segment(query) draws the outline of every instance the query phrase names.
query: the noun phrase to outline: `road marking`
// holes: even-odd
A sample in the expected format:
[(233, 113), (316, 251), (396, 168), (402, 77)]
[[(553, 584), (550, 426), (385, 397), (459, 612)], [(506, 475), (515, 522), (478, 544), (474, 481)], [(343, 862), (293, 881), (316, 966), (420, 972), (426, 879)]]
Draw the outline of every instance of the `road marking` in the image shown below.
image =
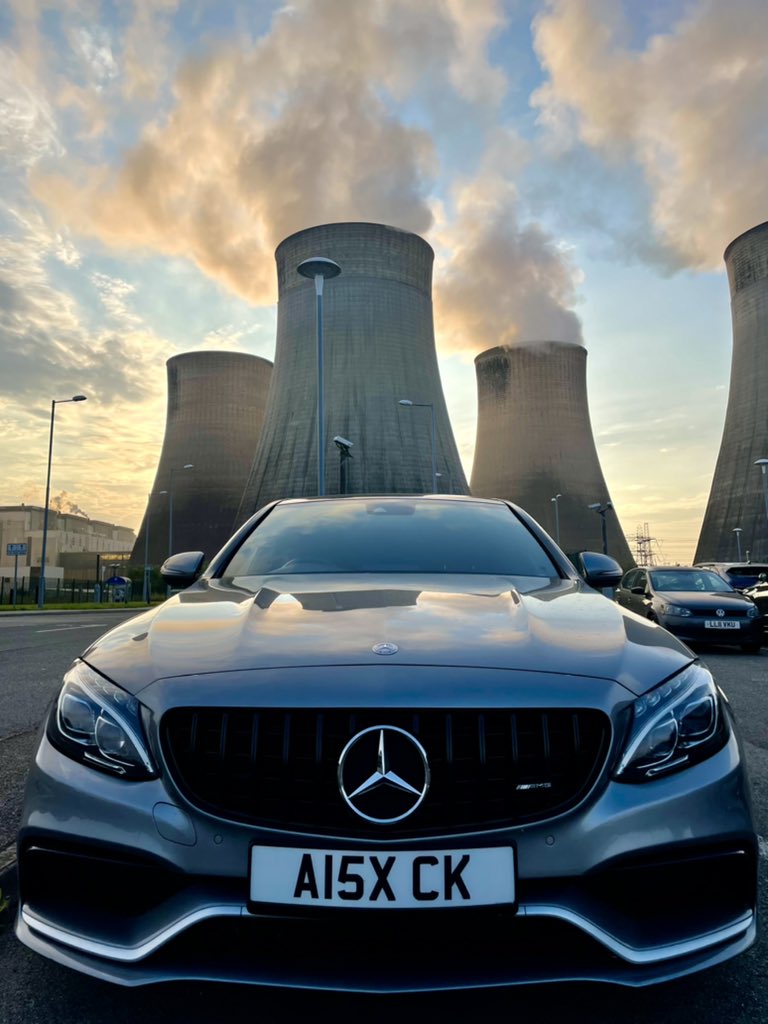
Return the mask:
[(768, 859), (768, 841), (762, 836), (758, 835), (758, 844), (759, 856), (764, 859)]
[(73, 630), (87, 628), (103, 628), (103, 623), (93, 623), (93, 624), (70, 626), (71, 627), (60, 627), (35, 631), (38, 633), (43, 633), (63, 631)]

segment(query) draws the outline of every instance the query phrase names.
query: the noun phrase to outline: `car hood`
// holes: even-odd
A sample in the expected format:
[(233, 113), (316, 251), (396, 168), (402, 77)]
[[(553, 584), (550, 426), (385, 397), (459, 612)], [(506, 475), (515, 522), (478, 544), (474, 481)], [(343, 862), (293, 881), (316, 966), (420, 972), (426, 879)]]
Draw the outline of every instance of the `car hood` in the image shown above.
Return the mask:
[[(547, 675), (589, 677), (614, 680), (639, 695), (694, 659), (689, 649), (663, 629), (623, 609), (599, 593), (574, 580), (545, 581), (519, 578), (478, 576), (396, 576), (346, 577), (313, 575), (202, 581), (156, 608), (126, 622), (99, 638), (83, 655), (84, 660), (133, 694), (161, 678), (271, 669), (388, 664), (502, 669)], [(397, 653), (381, 656), (372, 649), (379, 643), (397, 644)]]
[(724, 609), (741, 609), (752, 604), (750, 600), (739, 593), (716, 591), (710, 592), (670, 591), (656, 592), (656, 598), (662, 602), (673, 605), (680, 605), (693, 609), (711, 609), (720, 607)]

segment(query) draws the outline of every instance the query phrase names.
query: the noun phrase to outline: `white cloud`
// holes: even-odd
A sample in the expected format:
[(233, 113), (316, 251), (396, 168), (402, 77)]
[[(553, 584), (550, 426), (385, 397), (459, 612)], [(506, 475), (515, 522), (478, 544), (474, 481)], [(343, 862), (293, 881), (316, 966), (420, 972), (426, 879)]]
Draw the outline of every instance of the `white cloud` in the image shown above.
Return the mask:
[[(286, 235), (313, 224), (342, 220), (372, 220), (425, 233), (432, 221), (430, 189), (438, 165), (430, 133), (400, 116), (398, 104), (421, 92), (430, 96), (439, 81), (445, 85), (442, 99), (465, 111), (467, 101), (493, 109), (504, 92), (506, 77), (487, 60), (488, 41), (503, 23), (500, 3), (488, 0), (468, 6), (458, 2), (393, 0), (386, 4), (361, 4), (355, 0), (299, 1), (276, 12), (269, 32), (256, 42), (220, 43), (182, 62), (174, 79), (172, 108), (146, 122), (139, 142), (125, 154), (119, 167), (71, 163), (33, 176), (34, 191), (63, 221), (117, 249), (143, 248), (193, 260), (202, 271), (251, 301), (268, 302), (274, 297), (273, 247)], [(135, 30), (145, 33), (150, 7), (137, 2)], [(123, 64), (132, 45), (129, 31)]]
[(615, 160), (634, 159), (642, 168), (652, 193), (652, 218), (660, 240), (687, 266), (719, 269), (724, 248), (735, 236), (766, 219), (764, 182), (768, 176), (768, 150), (765, 122), (765, 98), (768, 87), (768, 6), (761, 0), (703, 0), (686, 6), (685, 13), (669, 30), (652, 36), (640, 50), (630, 48), (624, 14), (630, 6), (617, 0), (548, 0), (545, 10), (534, 19), (534, 45), (549, 80), (532, 95), (542, 125), (566, 148), (576, 137)]

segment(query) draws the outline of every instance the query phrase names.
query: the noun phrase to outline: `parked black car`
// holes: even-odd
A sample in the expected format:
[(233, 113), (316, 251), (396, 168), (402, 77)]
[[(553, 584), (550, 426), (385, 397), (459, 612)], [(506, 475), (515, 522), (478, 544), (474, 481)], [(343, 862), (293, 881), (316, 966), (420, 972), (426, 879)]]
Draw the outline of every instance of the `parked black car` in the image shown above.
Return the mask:
[(762, 622), (758, 608), (752, 600), (735, 589), (720, 575), (710, 569), (682, 566), (664, 566), (649, 569), (637, 568), (626, 573), (616, 591), (616, 600), (623, 606), (661, 625), (687, 642), (738, 643), (744, 650), (754, 652), (760, 649), (762, 641)]
[(751, 599), (757, 606), (760, 614), (763, 628), (763, 641), (765, 644), (768, 639), (768, 577), (761, 579), (753, 586), (747, 588), (742, 592)]

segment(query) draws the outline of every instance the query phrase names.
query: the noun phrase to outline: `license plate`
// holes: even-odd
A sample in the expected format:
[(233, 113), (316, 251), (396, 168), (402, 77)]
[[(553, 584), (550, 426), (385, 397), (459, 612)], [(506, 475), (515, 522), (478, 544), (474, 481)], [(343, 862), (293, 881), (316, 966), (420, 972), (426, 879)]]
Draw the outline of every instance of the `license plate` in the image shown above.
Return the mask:
[(705, 628), (734, 629), (739, 629), (741, 624), (737, 621), (731, 620), (705, 620)]
[(410, 908), (514, 904), (516, 897), (514, 851), (511, 847), (469, 849), (402, 851), (380, 850), (371, 851), (307, 850), (280, 847), (254, 846), (251, 851), (250, 897), (252, 902), (319, 906), (379, 908)]

